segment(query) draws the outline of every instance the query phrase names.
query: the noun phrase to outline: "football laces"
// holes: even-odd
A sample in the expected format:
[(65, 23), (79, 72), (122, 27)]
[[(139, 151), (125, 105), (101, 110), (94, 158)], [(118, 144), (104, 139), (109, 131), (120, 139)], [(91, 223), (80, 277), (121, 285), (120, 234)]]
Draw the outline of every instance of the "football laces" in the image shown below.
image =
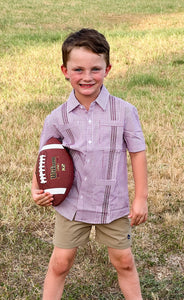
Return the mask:
[(40, 155), (39, 166), (39, 171), (40, 183), (42, 184), (46, 184), (47, 182), (45, 171), (45, 167), (46, 155), (42, 154), (44, 155)]

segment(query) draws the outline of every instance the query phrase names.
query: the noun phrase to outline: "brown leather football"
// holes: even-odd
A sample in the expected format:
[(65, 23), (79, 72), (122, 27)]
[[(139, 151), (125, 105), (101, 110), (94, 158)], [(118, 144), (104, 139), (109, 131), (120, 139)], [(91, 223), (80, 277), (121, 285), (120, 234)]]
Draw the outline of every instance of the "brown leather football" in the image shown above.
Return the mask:
[(48, 192), (52, 194), (54, 198), (53, 207), (59, 205), (67, 196), (72, 186), (74, 177), (74, 170), (73, 161), (68, 151), (64, 148), (62, 144), (58, 139), (54, 138), (50, 138), (47, 142), (42, 148), (38, 156), (36, 167), (36, 175), (39, 187), (39, 188), (44, 190), (44, 192)]

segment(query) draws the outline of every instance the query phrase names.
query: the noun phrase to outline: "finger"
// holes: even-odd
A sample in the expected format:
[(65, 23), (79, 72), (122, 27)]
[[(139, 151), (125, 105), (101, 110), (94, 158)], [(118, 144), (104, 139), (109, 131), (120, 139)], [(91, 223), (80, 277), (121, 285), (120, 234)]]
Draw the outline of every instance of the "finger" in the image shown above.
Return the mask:
[(43, 193), (45, 192), (41, 193), (40, 192), (36, 194), (35, 199), (34, 199), (37, 205), (43, 206), (47, 206), (52, 205), (53, 197), (50, 193)]
[(52, 205), (52, 201), (49, 200), (47, 201), (42, 202), (44, 201), (40, 202), (36, 203), (40, 206), (45, 206), (43, 207), (51, 206)]
[(139, 225), (145, 222), (145, 221), (144, 217), (142, 217), (136, 221), (136, 225)]
[(147, 215), (145, 215), (141, 217), (137, 217), (135, 221), (134, 225), (139, 225), (145, 222), (146, 222), (147, 218)]
[(38, 202), (39, 205), (43, 206), (47, 206), (52, 205), (53, 197), (53, 196), (49, 194), (50, 195), (45, 195), (45, 197), (40, 199)]
[(130, 225), (132, 226), (136, 225), (136, 219), (137, 218), (133, 217), (132, 216)]
[(140, 221), (141, 223), (141, 217), (140, 216), (136, 216), (136, 215), (132, 217), (131, 220), (131, 226), (134, 226), (135, 224), (135, 226), (139, 224)]
[(139, 225), (143, 223), (147, 220), (147, 214), (143, 215), (144, 216), (139, 215), (135, 215), (132, 213), (128, 215), (128, 218), (131, 219), (130, 225), (133, 226)]
[(38, 197), (38, 195), (42, 194), (45, 192), (42, 190), (33, 190), (35, 189), (31, 190), (31, 193), (34, 200)]

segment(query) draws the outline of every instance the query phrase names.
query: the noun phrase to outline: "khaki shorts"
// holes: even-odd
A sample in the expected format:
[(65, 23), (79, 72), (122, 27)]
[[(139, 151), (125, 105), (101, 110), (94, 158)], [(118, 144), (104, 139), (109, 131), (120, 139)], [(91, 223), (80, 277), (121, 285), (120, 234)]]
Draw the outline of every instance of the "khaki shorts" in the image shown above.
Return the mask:
[(131, 247), (131, 229), (129, 220), (127, 216), (116, 220), (109, 224), (94, 224), (96, 225), (75, 221), (71, 221), (67, 219), (61, 215), (57, 212), (56, 213), (55, 231), (54, 233), (53, 244), (57, 247), (65, 249), (70, 249), (75, 248), (79, 246), (83, 246), (90, 240), (90, 236), (92, 225), (95, 229), (95, 240), (100, 243), (105, 245), (108, 247), (118, 249), (126, 249)]

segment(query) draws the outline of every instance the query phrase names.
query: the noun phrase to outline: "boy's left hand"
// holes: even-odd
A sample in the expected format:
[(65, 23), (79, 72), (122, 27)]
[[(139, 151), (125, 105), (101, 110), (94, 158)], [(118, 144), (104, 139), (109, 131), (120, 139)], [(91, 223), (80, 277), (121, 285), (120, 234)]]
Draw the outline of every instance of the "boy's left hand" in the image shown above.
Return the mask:
[(132, 204), (131, 210), (129, 216), (127, 217), (131, 219), (131, 226), (138, 225), (139, 225), (143, 223), (147, 220), (148, 214), (148, 207), (147, 202), (146, 200), (138, 199), (135, 198)]

